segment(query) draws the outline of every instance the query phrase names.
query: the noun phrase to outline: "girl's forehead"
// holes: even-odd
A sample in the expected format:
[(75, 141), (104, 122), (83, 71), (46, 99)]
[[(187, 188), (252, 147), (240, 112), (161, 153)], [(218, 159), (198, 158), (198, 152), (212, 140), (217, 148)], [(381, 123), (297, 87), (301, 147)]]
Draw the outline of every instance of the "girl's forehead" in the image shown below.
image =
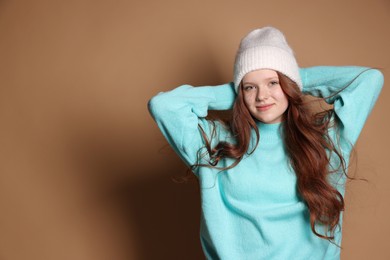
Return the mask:
[(258, 81), (271, 79), (279, 76), (275, 70), (267, 69), (262, 69), (260, 70), (255, 70), (248, 73), (243, 77), (243, 82), (248, 81)]

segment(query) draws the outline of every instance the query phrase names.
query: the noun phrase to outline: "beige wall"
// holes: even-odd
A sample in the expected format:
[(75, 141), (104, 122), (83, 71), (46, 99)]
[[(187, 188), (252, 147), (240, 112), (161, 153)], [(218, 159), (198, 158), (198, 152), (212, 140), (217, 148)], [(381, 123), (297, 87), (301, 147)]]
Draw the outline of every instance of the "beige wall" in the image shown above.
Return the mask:
[[(270, 25), (280, 28), (295, 51), (300, 66), (327, 65), (358, 65), (382, 67), (386, 79), (390, 77), (390, 4), (389, 0), (299, 1), (188, 1), (178, 0), (156, 1), (94, 0), (48, 1), (13, 1), (1, 0), (0, 5), (0, 207), (0, 260), (70, 259), (74, 260), (133, 259), (202, 259), (199, 241), (199, 191), (195, 182), (184, 185), (174, 184), (169, 177), (185, 172), (184, 166), (169, 148), (146, 110), (147, 100), (157, 92), (171, 89), (181, 84), (210, 85), (231, 81), (234, 55), (240, 39), (252, 28)], [(358, 176), (366, 178), (371, 182), (353, 182), (347, 189), (342, 259), (390, 259), (388, 236), (390, 232), (389, 145), (389, 91), (386, 85), (358, 143)]]

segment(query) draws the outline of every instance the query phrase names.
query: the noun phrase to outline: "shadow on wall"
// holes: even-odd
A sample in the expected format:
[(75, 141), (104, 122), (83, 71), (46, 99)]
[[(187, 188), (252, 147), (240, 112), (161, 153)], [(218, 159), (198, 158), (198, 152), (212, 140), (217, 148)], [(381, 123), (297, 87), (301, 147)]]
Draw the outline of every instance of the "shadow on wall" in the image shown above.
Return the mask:
[[(116, 125), (111, 119), (107, 118), (107, 123), (102, 117), (98, 123), (96, 118), (88, 123), (86, 117), (78, 122), (72, 121), (75, 128), (69, 136), (71, 150), (66, 153), (72, 155), (72, 161), (82, 173), (80, 177), (83, 186), (91, 191), (86, 208), (93, 208), (92, 212), (111, 212), (108, 218), (95, 220), (103, 225), (113, 226), (102, 222), (115, 222), (113, 235), (118, 234), (121, 245), (116, 247), (123, 250), (124, 259), (133, 259), (134, 254), (139, 259), (204, 259), (200, 242), (200, 197), (198, 183), (196, 179), (183, 184), (174, 183), (172, 177), (185, 175), (186, 166), (168, 145), (149, 115), (149, 125), (142, 126), (139, 135), (133, 126)], [(104, 229), (97, 228), (100, 236), (105, 238)], [(88, 213), (91, 218), (96, 218), (96, 214)], [(207, 82), (203, 75), (200, 80)], [(152, 134), (147, 133), (151, 128)]]
[[(147, 102), (151, 97), (145, 97), (145, 102), (138, 116), (146, 116), (148, 120), (140, 120), (132, 125), (131, 119), (126, 121), (125, 125), (119, 120), (115, 121), (107, 116), (99, 116), (93, 119), (87, 114), (83, 119), (78, 115), (71, 119), (72, 125), (76, 128), (69, 131), (74, 133), (69, 135), (70, 149), (67, 153), (72, 155), (72, 160), (82, 172), (81, 181), (85, 187), (91, 188), (89, 205), (95, 205), (99, 212), (113, 211), (104, 221), (111, 223), (115, 221), (115, 229), (118, 234), (125, 259), (134, 259), (125, 256), (132, 256), (137, 255), (137, 259), (204, 259), (200, 242), (200, 197), (198, 183), (196, 179), (184, 184), (174, 183), (172, 177), (185, 175), (186, 166), (168, 145), (147, 111)], [(208, 55), (209, 49), (200, 45), (198, 50), (181, 57), (184, 66), (179, 66), (179, 72), (175, 66), (171, 72), (172, 77), (181, 75), (174, 80), (194, 85), (206, 83), (213, 85), (222, 84), (221, 76), (218, 72), (212, 55)], [(128, 117), (128, 110), (122, 113)]]
[[(185, 184), (183, 185), (172, 183), (169, 178), (164, 177), (160, 179), (156, 178), (145, 182), (134, 182), (123, 189), (120, 198), (125, 198), (128, 204), (128, 213), (135, 224), (136, 229), (132, 231), (136, 236), (140, 243), (137, 249), (142, 259), (202, 259), (203, 255), (201, 250), (199, 238), (199, 223), (200, 219), (199, 200), (199, 196), (197, 190), (197, 183)], [(121, 188), (116, 190), (121, 192)]]
[[(82, 138), (83, 142), (76, 142), (73, 154), (82, 170), (83, 174), (82, 178), (83, 185), (91, 189), (88, 207), (96, 208), (100, 211), (113, 211), (112, 217), (104, 221), (120, 223), (119, 237), (123, 238), (123, 256), (137, 255), (137, 259), (204, 259), (201, 248), (199, 234), (200, 212), (200, 201), (198, 183), (196, 179), (182, 184), (175, 183), (171, 177), (184, 175), (186, 169), (184, 165), (168, 145), (164, 146), (160, 152), (163, 161), (143, 162), (135, 162), (131, 154), (132, 147), (120, 147), (119, 139), (111, 140), (95, 138), (90, 135), (88, 138)], [(130, 241), (131, 245), (126, 246), (126, 241)], [(158, 150), (158, 146), (150, 149)]]

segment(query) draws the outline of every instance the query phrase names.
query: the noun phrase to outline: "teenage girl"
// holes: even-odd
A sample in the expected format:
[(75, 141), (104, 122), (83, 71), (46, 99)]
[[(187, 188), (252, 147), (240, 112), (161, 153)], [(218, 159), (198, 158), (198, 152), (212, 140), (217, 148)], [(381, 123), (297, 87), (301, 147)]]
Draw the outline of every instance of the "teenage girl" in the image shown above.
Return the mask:
[[(159, 93), (148, 102), (149, 110), (166, 139), (199, 180), (201, 193), (201, 224), (200, 237), (203, 250), (207, 259), (281, 259), (285, 260), (328, 259), (340, 259), (343, 201), (350, 153), (380, 93), (384, 80), (380, 71), (371, 68), (351, 66), (342, 67), (322, 66), (299, 69), (293, 53), (281, 31), (272, 27), (265, 27), (252, 31), (242, 39), (236, 55), (234, 70), (234, 82), (216, 86), (195, 87), (183, 85), (165, 93)], [(309, 102), (303, 98), (305, 93), (322, 99), (333, 106), (328, 111), (314, 112)], [(227, 125), (219, 121), (205, 120), (209, 110), (226, 110), (232, 109), (232, 116)]]

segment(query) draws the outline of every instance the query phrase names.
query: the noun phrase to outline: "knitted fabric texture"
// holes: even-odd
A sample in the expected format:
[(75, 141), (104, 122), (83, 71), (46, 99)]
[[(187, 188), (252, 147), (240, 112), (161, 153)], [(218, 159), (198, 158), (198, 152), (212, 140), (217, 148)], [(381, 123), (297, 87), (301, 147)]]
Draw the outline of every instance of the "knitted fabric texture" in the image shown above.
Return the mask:
[(252, 31), (242, 39), (236, 55), (234, 67), (234, 84), (236, 92), (238, 93), (238, 88), (243, 77), (248, 73), (255, 70), (264, 69), (271, 69), (280, 72), (288, 77), (296, 83), (302, 91), (302, 84), (299, 72), (299, 68), (292, 50), (288, 44), (282, 32), (275, 28), (269, 26), (258, 29)]

